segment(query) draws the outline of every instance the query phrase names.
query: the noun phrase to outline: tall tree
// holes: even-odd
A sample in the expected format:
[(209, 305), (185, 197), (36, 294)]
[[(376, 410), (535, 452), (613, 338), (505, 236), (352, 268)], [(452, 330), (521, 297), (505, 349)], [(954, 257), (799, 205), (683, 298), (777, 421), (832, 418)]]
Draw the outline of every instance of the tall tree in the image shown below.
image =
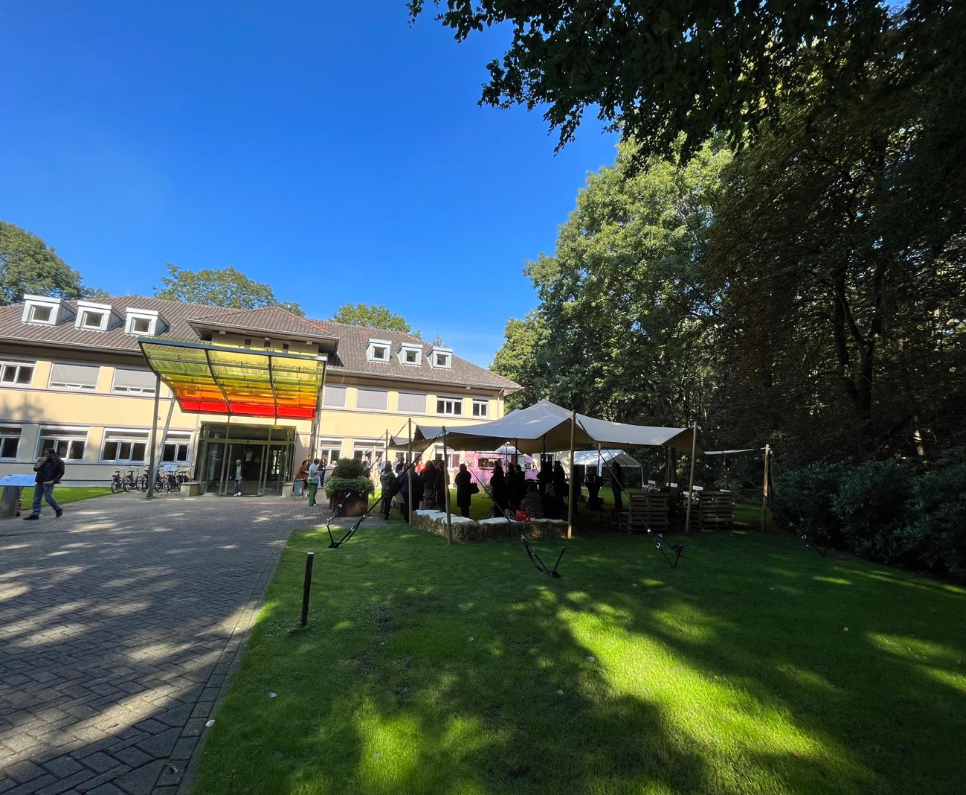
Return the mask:
[[(596, 108), (599, 117), (639, 141), (642, 156), (671, 152), (680, 133), (685, 133), (684, 154), (689, 156), (716, 131), (725, 133), (731, 145), (738, 145), (748, 133), (756, 134), (766, 120), (774, 116), (783, 92), (802, 76), (794, 67), (797, 57), (807, 46), (822, 54), (820, 65), (831, 91), (843, 92), (852, 81), (852, 67), (866, 59), (887, 19), (886, 5), (878, 0), (764, 0), (757, 2), (709, 2), (702, 0), (611, 2), (584, 0), (433, 0), (441, 24), (453, 31), (458, 42), (493, 26), (508, 25), (513, 39), (501, 59), (488, 62), (489, 79), (479, 102), (499, 107), (521, 104), (530, 109), (546, 106), (544, 117), (559, 133), (561, 146), (572, 138), (586, 110)], [(426, 0), (408, 0), (412, 20), (424, 10)], [(931, 14), (940, 2), (924, 0), (912, 4)]]
[(401, 316), (390, 312), (385, 306), (361, 303), (353, 304), (349, 303), (340, 307), (330, 320), (348, 325), (363, 326), (380, 329), (401, 331), (419, 336), (419, 332), (413, 332), (410, 324)]
[(279, 301), (268, 284), (255, 282), (233, 267), (218, 269), (205, 269), (195, 272), (168, 263), (168, 275), (161, 279), (163, 287), (155, 290), (155, 297), (231, 308), (249, 309), (272, 306), (280, 306), (300, 316), (305, 315), (297, 303)]
[(0, 305), (8, 305), (21, 302), (25, 294), (37, 294), (71, 299), (84, 298), (96, 294), (91, 289), (83, 286), (81, 276), (58, 256), (53, 247), (48, 247), (42, 239), (11, 223), (0, 221)]
[(712, 219), (721, 170), (731, 157), (719, 144), (704, 145), (689, 167), (680, 167), (659, 158), (650, 158), (639, 172), (634, 164), (639, 154), (634, 143), (621, 144), (616, 165), (593, 175), (578, 196), (577, 207), (560, 231), (555, 253), (528, 264), (527, 271), (541, 299), (536, 314), (507, 324), (505, 345), (496, 356), (497, 369), (523, 385), (527, 399), (547, 398), (581, 411), (621, 421), (682, 425), (708, 416), (713, 379), (714, 333), (718, 296), (707, 289), (702, 272), (708, 227)]

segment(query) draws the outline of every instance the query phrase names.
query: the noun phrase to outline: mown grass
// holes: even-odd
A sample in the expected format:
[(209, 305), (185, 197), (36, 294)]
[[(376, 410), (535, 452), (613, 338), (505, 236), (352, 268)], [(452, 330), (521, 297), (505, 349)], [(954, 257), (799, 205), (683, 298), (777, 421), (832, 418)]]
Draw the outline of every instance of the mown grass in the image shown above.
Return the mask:
[[(448, 545), (443, 539), (396, 523), (365, 526), (340, 550), (329, 550), (324, 532), (297, 533), (288, 544), (228, 699), (219, 712), (204, 753), (195, 793), (595, 793), (832, 794), (957, 793), (966, 791), (966, 591), (831, 552), (823, 559), (793, 537), (745, 532), (688, 535), (680, 567), (673, 572), (647, 538), (588, 532), (567, 543), (559, 581), (536, 572), (519, 542)], [(305, 552), (316, 555), (309, 625), (298, 626)], [(535, 545), (550, 559), (560, 543)]]
[[(61, 505), (111, 494), (110, 487), (68, 487), (56, 486), (54, 492), (54, 498)], [(24, 489), (23, 494), (24, 505), (29, 508), (29, 504), (33, 498), (33, 489)]]

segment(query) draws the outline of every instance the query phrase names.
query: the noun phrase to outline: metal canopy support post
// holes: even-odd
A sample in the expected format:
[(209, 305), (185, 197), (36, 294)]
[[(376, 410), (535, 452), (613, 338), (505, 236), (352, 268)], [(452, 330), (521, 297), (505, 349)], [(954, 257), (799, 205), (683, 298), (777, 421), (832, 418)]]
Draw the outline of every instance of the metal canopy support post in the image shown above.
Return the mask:
[(316, 397), (316, 404), (310, 434), (310, 442), (313, 460), (318, 452), (318, 440), (321, 424), (321, 414), (323, 406), (323, 401), (325, 381), (327, 374), (327, 360), (323, 366), (323, 374)]
[(762, 491), (762, 504), (760, 526), (760, 532), (764, 531), (766, 519), (767, 503), (769, 496), (770, 454), (770, 445), (766, 444), (764, 450), (764, 467)]
[(573, 526), (574, 497), (575, 485), (575, 468), (574, 464), (575, 446), (576, 410), (573, 410), (571, 420), (570, 453), (570, 474), (569, 487), (568, 512), (567, 539), (572, 538)]
[(269, 383), (273, 401), (274, 417), (274, 421), (277, 426), (278, 423), (278, 402), (277, 393), (274, 381), (274, 376), (271, 355), (267, 359), (268, 363)]
[(443, 459), (444, 491), (446, 516), (447, 538), (449, 543), (453, 543), (452, 522), (450, 499), (448, 461), (447, 431), (444, 425), (443, 433), (444, 461)]
[(697, 429), (699, 427), (695, 421), (692, 428), (692, 443), (690, 467), (690, 474), (688, 494), (688, 502), (686, 516), (685, 532), (690, 532), (690, 519), (692, 508), (695, 466)]
[(152, 424), (152, 429), (150, 439), (150, 457), (149, 461), (148, 486), (146, 498), (151, 500), (154, 496), (154, 487), (156, 478), (155, 471), (157, 454), (156, 452), (157, 430), (161, 381), (160, 376), (156, 375), (156, 384), (154, 400), (154, 414)]
[(227, 488), (226, 473), (226, 468), (230, 450), (230, 446), (229, 442), (230, 436), (230, 426), (231, 414), (227, 414), (226, 430), (222, 466), (220, 476), (220, 488), (219, 493), (224, 494)]

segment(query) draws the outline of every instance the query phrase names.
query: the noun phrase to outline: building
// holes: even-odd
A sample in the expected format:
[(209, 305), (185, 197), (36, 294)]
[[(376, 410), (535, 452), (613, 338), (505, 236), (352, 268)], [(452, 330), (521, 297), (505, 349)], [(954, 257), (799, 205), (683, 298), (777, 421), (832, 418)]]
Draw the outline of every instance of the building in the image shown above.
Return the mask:
[(224, 492), (229, 461), (243, 460), (245, 493), (280, 493), (300, 461), (314, 452), (330, 460), (350, 456), (379, 461), (385, 456), (387, 436), (406, 435), (408, 420), (456, 426), (503, 417), (505, 396), (520, 388), (511, 381), (408, 334), (305, 319), (279, 307), (237, 310), (129, 295), (91, 302), (27, 295), (22, 305), (0, 307), (0, 474), (31, 472), (32, 463), (48, 447), (54, 446), (67, 463), (69, 482), (109, 482), (115, 469), (139, 469), (147, 463), (155, 402), (159, 406), (156, 438), (158, 461), (187, 469), (211, 491)]

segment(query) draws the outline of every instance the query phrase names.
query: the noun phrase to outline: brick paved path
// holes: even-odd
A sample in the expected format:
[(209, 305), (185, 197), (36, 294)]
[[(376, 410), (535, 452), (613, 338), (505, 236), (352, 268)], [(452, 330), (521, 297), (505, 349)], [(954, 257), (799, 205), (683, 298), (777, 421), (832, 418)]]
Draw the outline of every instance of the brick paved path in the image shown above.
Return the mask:
[(72, 792), (154, 794), (175, 793), (257, 609), (286, 538), (293, 529), (313, 526), (322, 519), (322, 511), (294, 498), (184, 498), (163, 496), (149, 503), (141, 495), (124, 494), (69, 504), (58, 521), (45, 506), (42, 522), (26, 523), (16, 519), (0, 522), (0, 794)]

